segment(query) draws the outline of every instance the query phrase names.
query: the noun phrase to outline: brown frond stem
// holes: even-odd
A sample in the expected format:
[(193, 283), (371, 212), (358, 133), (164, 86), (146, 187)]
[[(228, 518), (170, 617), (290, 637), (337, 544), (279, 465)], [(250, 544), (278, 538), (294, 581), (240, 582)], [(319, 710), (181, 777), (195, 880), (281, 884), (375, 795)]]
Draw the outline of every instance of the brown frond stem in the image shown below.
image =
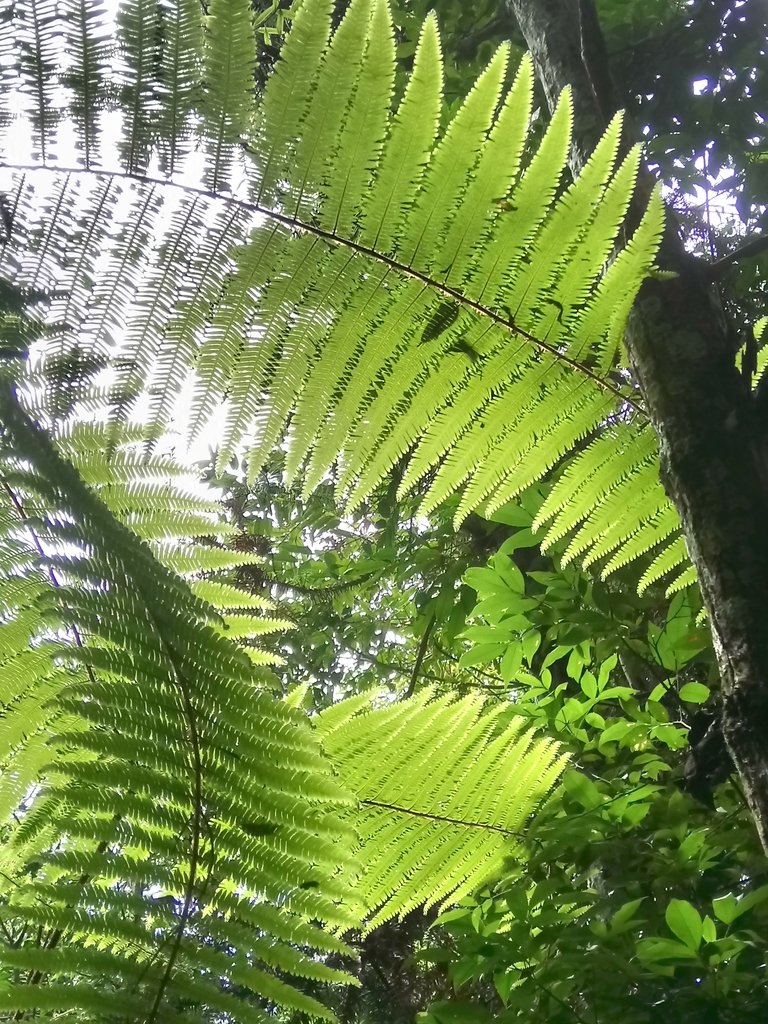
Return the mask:
[(486, 823), (469, 821), (451, 817), (424, 812), (394, 804), (368, 799), (361, 799), (360, 803), (364, 806), (369, 806), (439, 822), (465, 827), (498, 832), (506, 836), (522, 838), (522, 834), (497, 825)]

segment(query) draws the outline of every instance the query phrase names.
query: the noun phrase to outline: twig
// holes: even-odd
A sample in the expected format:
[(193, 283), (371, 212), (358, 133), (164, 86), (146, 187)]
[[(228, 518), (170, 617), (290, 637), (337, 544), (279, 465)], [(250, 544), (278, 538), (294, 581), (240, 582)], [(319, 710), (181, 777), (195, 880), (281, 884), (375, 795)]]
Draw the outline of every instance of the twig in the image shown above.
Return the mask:
[(411, 697), (414, 692), (416, 684), (421, 668), (428, 644), (430, 635), (435, 624), (436, 620), (434, 612), (432, 612), (422, 635), (417, 652), (412, 673), (407, 687), (404, 693), (404, 699)]

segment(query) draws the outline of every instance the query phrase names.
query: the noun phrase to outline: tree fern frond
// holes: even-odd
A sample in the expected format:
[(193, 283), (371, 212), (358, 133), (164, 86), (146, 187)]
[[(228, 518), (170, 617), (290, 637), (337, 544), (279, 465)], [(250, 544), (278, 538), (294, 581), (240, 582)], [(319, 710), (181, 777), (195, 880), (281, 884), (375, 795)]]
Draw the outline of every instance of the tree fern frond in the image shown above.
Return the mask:
[(185, 273), (188, 269), (187, 255), (193, 237), (200, 229), (199, 201), (196, 196), (187, 201), (186, 196), (173, 213), (169, 230), (158, 240), (157, 254), (148, 254), (147, 268), (134, 295), (121, 346), (128, 350), (130, 357), (117, 361), (117, 375), (114, 387), (114, 415), (120, 426), (127, 417), (127, 410), (135, 401), (148, 377), (151, 388), (151, 371), (155, 366)]
[(560, 98), (540, 145), (517, 186), (506, 198), (506, 204), (481, 259), (476, 261), (467, 288), (477, 295), (478, 301), (498, 309), (498, 302), (504, 302), (510, 277), (515, 267), (527, 253), (538, 230), (545, 220), (564, 171), (570, 141), (572, 114), (572, 100), (570, 92), (566, 90)]
[[(271, 296), (262, 292), (268, 285), (266, 272), (262, 268), (270, 248), (281, 229), (279, 225), (269, 225), (252, 231), (250, 246), (239, 248), (236, 268), (231, 271), (223, 281), (220, 293), (212, 305), (210, 317), (200, 341), (200, 350), (196, 359), (196, 374), (200, 383), (193, 397), (190, 416), (190, 430), (194, 435), (201, 427), (223, 393), (231, 386), (233, 365), (247, 379), (248, 385), (258, 391), (261, 378), (273, 360), (276, 343), (271, 332), (276, 332), (278, 341), (287, 324), (287, 316), (278, 300), (273, 320), (269, 315), (264, 317), (263, 338), (258, 346), (253, 346), (245, 353), (256, 313), (254, 300), (258, 297), (263, 302)], [(302, 263), (278, 267), (278, 281), (272, 286), (279, 295), (284, 288), (289, 294), (293, 287), (291, 270)], [(242, 353), (244, 365), (238, 366), (238, 358)]]
[[(268, 206), (276, 203), (278, 188), (290, 179), (290, 171), (297, 133), (305, 118), (310, 99), (313, 93), (330, 31), (332, 4), (331, 0), (316, 0), (316, 2), (299, 4), (294, 14), (292, 30), (287, 36), (282, 52), (283, 60), (278, 62), (265, 87), (263, 98), (258, 110), (254, 134), (260, 141), (259, 149), (253, 154), (259, 168), (256, 192), (256, 203)], [(303, 76), (296, 74), (296, 69), (303, 64), (306, 70)]]
[[(532, 309), (532, 330), (538, 336), (567, 345), (566, 351), (571, 358), (597, 364), (601, 373), (608, 373), (621, 359), (620, 345), (605, 336), (604, 319), (615, 315), (600, 306), (602, 277), (596, 288), (590, 289), (588, 282), (601, 274), (607, 276), (605, 270), (615, 244), (614, 226), (617, 209), (622, 217), (628, 208), (632, 183), (636, 177), (640, 159), (640, 148), (636, 147), (627, 154), (603, 193), (604, 197), (593, 218), (572, 241), (563, 259), (554, 267), (549, 285), (542, 292), (543, 300), (539, 311)], [(613, 285), (607, 287), (607, 301), (612, 303), (616, 297), (611, 298)], [(644, 274), (644, 269), (635, 267), (635, 274)], [(635, 241), (635, 250), (642, 247)], [(596, 342), (595, 334), (602, 335)]]
[[(156, 189), (138, 187), (126, 193), (127, 208), (118, 222), (119, 229), (110, 237), (103, 267), (94, 284), (89, 308), (83, 326), (86, 341), (92, 346), (104, 345), (117, 350), (122, 343), (125, 318), (150, 250), (150, 241), (154, 235), (156, 221), (162, 205), (161, 197)], [(105, 234), (102, 227), (101, 238)]]
[(622, 424), (605, 432), (571, 460), (545, 500), (534, 521), (534, 530), (552, 520), (542, 542), (544, 549), (572, 532), (563, 557), (565, 564), (578, 556), (585, 567), (609, 555), (602, 572), (607, 575), (658, 545), (662, 547), (638, 585), (643, 589), (679, 565), (685, 551), (677, 513), (667, 499), (659, 480), (656, 438), (646, 424), (640, 430), (633, 424)]
[(647, 463), (651, 463), (656, 467), (656, 444), (650, 429), (637, 430), (631, 428), (620, 430), (606, 430), (568, 463), (562, 475), (545, 499), (532, 524), (533, 530), (537, 530), (554, 517), (542, 543), (545, 548), (566, 535), (578, 522), (596, 509), (624, 479)]
[(630, 479), (625, 487), (614, 493), (600, 510), (600, 520), (606, 517), (606, 527), (603, 533), (597, 536), (591, 534), (586, 538), (590, 544), (588, 552), (582, 560), (582, 565), (586, 567), (609, 554), (635, 532), (639, 524), (650, 521), (656, 516), (668, 509), (668, 502), (662, 485), (647, 466), (643, 470)]
[[(609, 396), (585, 386), (584, 382), (568, 376), (558, 379), (558, 374), (550, 373), (542, 388), (547, 397), (548, 403), (532, 402), (528, 408), (524, 405), (513, 421), (511, 431), (503, 416), (503, 402), (495, 400), (481, 421), (485, 426), (491, 451), (480, 471), (476, 472), (465, 492), (456, 515), (457, 520), (462, 519), (492, 492), (487, 508), (489, 512), (495, 511), (527, 486), (558, 461), (560, 457), (606, 418), (612, 408)], [(473, 428), (463, 441), (465, 446), (457, 451), (457, 455), (465, 454), (474, 432)], [(535, 466), (527, 473), (524, 461), (531, 452), (535, 457)], [(537, 446), (545, 448), (547, 453), (543, 460)]]
[(596, 346), (597, 366), (601, 372), (607, 372), (620, 356), (627, 318), (636, 294), (637, 281), (645, 277), (651, 268), (647, 258), (649, 249), (655, 251), (661, 237), (664, 221), (664, 208), (660, 188), (656, 187), (651, 193), (645, 213), (636, 231), (610, 265), (597, 286), (594, 303), (588, 306), (583, 319), (582, 330), (589, 329), (593, 334), (599, 332), (601, 324), (608, 320), (608, 326), (603, 338)]
[[(329, 0), (303, 0), (292, 13), (292, 27), (258, 107), (253, 100), (253, 13), (248, 0), (216, 0), (203, 21), (193, 0), (126, 2), (119, 7), (115, 57), (121, 95), (110, 99), (123, 134), (116, 170), (102, 146), (102, 167), (89, 158), (56, 193), (40, 180), (44, 203), (24, 199), (19, 238), (31, 241), (21, 280), (52, 284), (61, 266), (75, 285), (65, 337), (83, 337), (107, 359), (116, 384), (114, 423), (124, 422), (140, 397), (156, 435), (172, 416), (174, 391), (190, 386), (188, 428), (201, 434), (222, 399), (227, 399), (219, 466), (247, 441), (251, 476), (284, 437), (289, 480), (303, 473), (305, 494), (338, 462), (339, 489), (352, 504), (361, 502), (402, 457), (408, 456), (403, 489), (434, 473), (425, 510), (460, 490), (460, 513), (493, 508), (550, 470), (594, 432), (643, 418), (636, 387), (620, 363), (620, 340), (630, 305), (654, 258), (662, 227), (662, 202), (655, 192), (631, 240), (621, 243), (621, 226), (634, 186), (638, 150), (616, 165), (621, 118), (615, 118), (576, 182), (563, 186), (573, 113), (566, 91), (532, 159), (521, 167), (531, 107), (531, 65), (524, 60), (509, 92), (503, 86), (508, 51), (498, 51), (446, 128), (442, 128), (442, 62), (436, 20), (426, 18), (402, 99), (393, 113), (394, 51), (391, 18), (385, 0), (353, 0), (334, 29)], [(562, 488), (564, 519), (583, 532), (575, 547), (590, 552), (605, 520), (577, 512)], [(83, 294), (99, 236), (105, 241), (98, 286), (89, 303)], [(22, 100), (34, 111), (38, 75), (21, 73)], [(89, 37), (102, 43), (107, 17), (88, 12)], [(56, 55), (42, 78), (59, 83), (67, 71)], [(35, 18), (20, 4), (20, 34), (33, 38)], [(625, 518), (619, 549), (642, 520)], [(189, 170), (196, 160), (204, 184), (190, 185)], [(73, 189), (80, 196), (78, 217), (69, 208)], [(66, 106), (56, 116), (66, 122), (75, 115)]]
[(163, 15), (160, 5), (139, 0), (127, 0), (119, 5), (117, 16), (117, 34), (122, 60), (118, 68), (118, 79), (123, 96), (121, 104), (123, 119), (120, 147), (122, 161), (129, 173), (145, 171), (149, 163), (152, 143), (155, 137), (155, 117), (159, 111), (162, 84), (159, 80), (159, 71), (162, 64), (163, 28)]
[(243, 591), (239, 588), (218, 580), (211, 579), (193, 580), (189, 582), (191, 588), (196, 595), (220, 610), (234, 610), (251, 609), (274, 610), (276, 604), (265, 596)]
[(179, 393), (188, 377), (190, 367), (198, 355), (201, 334), (214, 308), (220, 299), (226, 268), (222, 261), (222, 254), (229, 251), (244, 235), (244, 216), (239, 208), (227, 212), (209, 211), (203, 239), (198, 245), (192, 265), (187, 265), (175, 299), (173, 314), (167, 327), (164, 343), (158, 352), (153, 383), (149, 397), (149, 422), (158, 424), (159, 429), (167, 426), (175, 410)]
[(443, 243), (441, 262), (450, 269), (445, 282), (460, 287), (472, 258), (473, 248), (481, 245), (493, 227), (496, 210), (506, 202), (505, 197), (518, 176), (533, 100), (533, 65), (529, 55), (524, 55), (519, 65), (513, 82), (489, 136), (488, 144), (483, 147), (479, 161), (454, 219)]
[[(448, 393), (438, 399), (403, 390), (407, 397), (406, 423), (412, 421), (422, 412), (421, 423), (401, 433), (394, 416), (381, 435), (370, 429), (370, 415), (361, 421), (361, 431), (352, 430), (355, 444), (348, 445), (346, 470), (341, 480), (347, 483), (358, 471), (363, 482), (352, 490), (352, 502), (356, 503), (368, 494), (379, 476), (361, 468), (367, 452), (377, 450), (373, 465), (379, 473), (389, 468), (422, 433), (429, 453), (425, 462), (421, 460), (421, 445), (417, 443), (416, 450), (401, 487), (402, 494), (415, 476), (421, 475), (436, 461), (451, 451), (462, 431), (461, 423), (478, 428), (478, 402), (511, 386), (510, 394), (504, 398), (504, 408), (517, 407), (512, 400), (515, 390), (530, 404), (540, 402), (556, 426), (559, 416), (557, 402), (544, 400), (545, 390), (539, 394), (540, 382), (559, 373), (554, 368), (558, 357), (547, 352), (539, 359), (530, 359), (522, 345), (516, 350), (500, 344), (497, 353), (483, 357), (483, 348), (473, 348), (464, 321), (457, 321), (456, 327), (446, 332), (445, 349), (450, 350), (453, 339), (458, 338), (459, 352), (467, 351), (470, 358), (469, 385), (476, 391), (473, 399), (454, 386), (448, 375)], [(479, 452), (470, 457), (467, 470), (454, 476), (446, 465), (442, 472), (444, 490), (431, 493), (423, 507), (426, 513), (475, 472), (480, 474), (504, 464), (490, 455), (494, 448), (483, 436)], [(541, 451), (547, 450), (552, 465), (575, 439), (584, 435), (592, 424), (579, 423), (572, 438), (559, 449), (542, 446), (530, 452), (534, 479), (546, 469), (539, 461)], [(390, 371), (393, 386), (410, 379), (406, 370), (411, 348)], [(657, 209), (652, 207), (641, 227), (657, 229)], [(594, 404), (605, 412), (604, 391), (594, 386)], [(478, 500), (465, 493), (464, 508), (468, 511), (477, 506)], [(586, 386), (585, 401), (589, 401), (590, 382), (576, 381), (574, 387)], [(352, 380), (347, 389), (349, 396), (361, 393)], [(464, 438), (465, 451), (478, 451)], [(380, 404), (391, 413), (392, 403), (391, 399)], [(345, 428), (342, 418), (336, 425), (337, 434)], [(522, 478), (518, 489), (525, 487), (531, 478)], [(439, 415), (444, 402), (445, 418)], [(487, 327), (479, 337), (487, 337)], [(516, 369), (510, 377), (510, 365)], [(386, 394), (386, 383), (380, 393)], [(501, 398), (493, 400), (500, 406)], [(431, 376), (423, 378), (429, 384)]]
[(414, 204), (437, 132), (442, 105), (443, 71), (436, 18), (431, 13), (423, 23), (414, 58), (413, 71), (409, 78), (403, 98), (393, 119), (390, 131), (374, 174), (373, 183), (361, 221), (359, 237), (361, 244), (383, 253), (389, 253), (402, 227), (404, 217)]
[(68, 239), (59, 233), (59, 222), (64, 219), (63, 211), (78, 204), (74, 201), (72, 175), (66, 174), (58, 178), (46, 201), (38, 206), (30, 196), (31, 217), (20, 267), (23, 283), (31, 288), (50, 293), (55, 289), (59, 265), (66, 257)]
[(169, 176), (179, 169), (185, 155), (184, 140), (193, 134), (190, 120), (195, 107), (196, 91), (199, 78), (199, 57), (202, 49), (203, 9), (195, 0), (179, 0), (174, 5), (168, 5), (165, 12), (164, 29), (166, 41), (162, 51), (162, 79), (164, 87), (159, 98), (160, 109), (157, 114), (158, 134), (164, 144), (160, 153), (160, 166)]
[(65, 83), (74, 93), (71, 109), (77, 132), (77, 145), (82, 153), (85, 168), (98, 161), (100, 141), (99, 116), (107, 104), (109, 57), (109, 38), (104, 28), (105, 6), (101, 0), (66, 0), (59, 7), (61, 28), (66, 32), (65, 40), (59, 42), (70, 55), (71, 69), (64, 79)]
[(618, 552), (611, 557), (602, 570), (602, 577), (607, 576), (632, 560), (651, 550), (671, 536), (679, 534), (680, 521), (676, 510), (671, 504), (665, 504), (653, 518), (642, 521), (640, 525), (622, 545)]
[[(695, 569), (691, 564), (687, 564), (684, 570), (676, 577), (672, 581), (668, 586), (666, 592), (668, 596), (686, 588), (697, 584), (698, 578)], [(688, 560), (687, 549), (685, 555), (685, 560)]]
[(15, 43), (11, 61), (3, 64), (3, 76), (8, 87), (2, 91), (4, 104), (15, 91), (14, 72), (21, 79), (26, 111), (32, 129), (30, 143), (33, 158), (39, 159), (44, 166), (55, 156), (56, 130), (62, 114), (61, 104), (57, 102), (54, 73), (60, 57), (56, 36), (60, 26), (57, 16), (57, 4), (52, 0), (27, 0), (22, 4), (13, 5), (4, 24), (4, 37)]
[[(119, 184), (110, 179), (97, 186), (98, 191), (91, 196), (91, 208), (83, 210), (83, 230), (79, 237), (70, 237), (71, 255), (69, 267), (62, 258), (59, 263), (69, 271), (65, 282), (65, 294), (59, 302), (53, 304), (52, 317), (57, 323), (68, 324), (80, 321), (86, 316), (93, 287), (98, 277), (96, 268), (101, 252), (105, 226), (113, 216), (122, 191)], [(63, 358), (66, 344), (62, 336), (53, 354)], [(56, 408), (56, 396), (54, 392), (51, 404), (52, 408)], [(87, 188), (82, 190), (87, 203)], [(98, 347), (92, 355), (99, 355)]]
[(457, 899), (484, 883), (514, 851), (524, 823), (558, 779), (568, 759), (551, 740), (535, 739), (520, 718), (511, 718), (501, 708), (488, 713), (480, 697), (435, 696), (430, 690), (396, 704), (366, 709), (369, 698), (360, 695), (322, 712), (315, 721), (323, 744), (343, 782), (356, 794), (360, 805), (353, 820), (359, 836), (360, 890), (368, 915), (367, 930), (396, 915), (402, 916), (416, 907)]
[(366, 37), (356, 89), (361, 101), (351, 105), (338, 138), (332, 162), (326, 173), (325, 190), (329, 221), (333, 223), (334, 234), (352, 236), (367, 194), (369, 168), (378, 164), (384, 143), (395, 76), (395, 42), (390, 10), (386, 0), (374, 0), (369, 30)]
[[(327, 195), (329, 179), (336, 174), (334, 162), (344, 135), (343, 130), (361, 76), (371, 13), (371, 0), (351, 0), (322, 57), (316, 80), (316, 88), (312, 91), (295, 145), (293, 157), (297, 171), (289, 176), (290, 185), (283, 200), (285, 212), (300, 219), (309, 220), (320, 203), (319, 188)], [(334, 188), (330, 185), (331, 207), (337, 206), (334, 220), (338, 218), (338, 201), (333, 194)]]
[[(430, 319), (430, 295), (421, 282), (401, 281), (386, 270), (362, 281), (358, 294), (348, 297), (346, 307), (349, 312), (328, 334), (326, 351), (330, 361), (327, 369), (316, 362), (316, 371), (306, 385), (306, 402), (298, 405), (292, 432), (288, 460), (288, 466), (298, 468), (310, 451), (304, 487), (305, 494), (318, 485), (328, 467), (327, 451), (341, 448), (372, 395), (371, 381), (391, 379), (393, 367), (408, 351), (408, 340), (412, 342), (414, 330)], [(393, 385), (400, 401), (406, 388), (404, 382)], [(352, 312), (354, 308), (357, 327), (353, 327)]]
[(449, 266), (447, 253), (443, 251), (441, 242), (462, 204), (465, 192), (474, 175), (479, 156), (493, 123), (508, 58), (508, 47), (502, 46), (487, 65), (430, 155), (417, 200), (410, 211), (398, 237), (398, 258), (408, 266), (414, 265), (440, 275), (439, 268)]
[[(622, 130), (623, 115), (617, 113), (611, 121), (601, 139), (578, 178), (568, 187), (549, 213), (530, 255), (531, 262), (525, 274), (519, 274), (513, 286), (506, 291), (505, 298), (514, 319), (527, 318), (548, 292), (553, 280), (563, 266), (569, 264), (573, 267), (574, 248), (591, 221), (595, 203), (601, 201), (608, 180), (613, 171)], [(623, 216), (624, 209), (616, 210), (616, 205), (605, 198), (607, 209), (613, 207), (614, 235), (617, 216)], [(629, 198), (626, 187), (619, 192), (619, 202), (626, 203)], [(560, 323), (565, 317), (565, 310), (560, 313)], [(572, 302), (572, 296), (566, 293), (565, 298)], [(549, 337), (543, 330), (538, 336)]]
[[(3, 919), (44, 931), (44, 944), (3, 949), (0, 958), (18, 979), (4, 995), (4, 1007), (104, 1011), (90, 993), (108, 987), (114, 998), (125, 989), (138, 1017), (154, 1021), (174, 1019), (174, 1005), (208, 1006), (239, 1022), (264, 1018), (261, 1005), (281, 1004), (319, 1017), (333, 1017), (323, 1006), (288, 983), (289, 976), (341, 980), (342, 975), (273, 936), (254, 941), (246, 904), (269, 901), (286, 934), (320, 935), (311, 920), (349, 927), (356, 919), (342, 867), (347, 829), (338, 814), (351, 800), (334, 781), (302, 714), (264, 694), (246, 653), (223, 634), (252, 635), (259, 628), (240, 615), (221, 620), (215, 609), (156, 561), (149, 549), (119, 522), (22, 409), (6, 379), (0, 398), (5, 503), (0, 528), (0, 568), (11, 581), (20, 579), (7, 629), (0, 631), (0, 657), (6, 665), (27, 651), (26, 678), (4, 674), (0, 761), (11, 755), (17, 790), (0, 792), (0, 801), (10, 810), (22, 784), (32, 782), (41, 790), (30, 807), (21, 806), (8, 849), (39, 863), (35, 879), (21, 870), (2, 910)], [(98, 467), (93, 443), (99, 432), (93, 425), (64, 433), (63, 445), (74, 455), (82, 451), (99, 493), (110, 501), (109, 469)], [(130, 905), (115, 892), (117, 878), (134, 894)], [(250, 1004), (231, 991), (234, 985), (253, 993)], [(29, 719), (31, 686), (39, 709)], [(51, 897), (42, 904), (37, 898), (41, 882)], [(259, 786), (243, 787), (244, 779), (259, 779)]]
[(296, 623), (286, 619), (269, 618), (238, 614), (229, 614), (223, 617), (222, 629), (231, 639), (249, 638), (276, 631), (282, 631), (296, 628)]
[[(273, 283), (263, 296), (263, 309), (270, 317), (265, 326), (263, 344), (254, 350), (253, 346), (244, 348), (241, 359), (235, 361), (235, 375), (232, 386), (233, 412), (229, 419), (221, 452), (222, 464), (236, 440), (246, 432), (248, 426), (255, 424), (259, 441), (249, 470), (251, 475), (282, 437), (288, 420), (312, 364), (317, 345), (324, 332), (324, 312), (343, 302), (349, 286), (350, 255), (342, 250), (322, 253), (323, 246), (314, 238), (293, 250), (299, 258), (294, 267), (281, 268), (281, 280)], [(265, 355), (272, 357), (269, 375), (265, 375)], [(299, 300), (287, 306), (283, 298), (289, 294)], [(274, 390), (270, 401), (264, 402), (263, 393), (267, 389)], [(322, 276), (318, 279), (315, 272), (322, 266)]]

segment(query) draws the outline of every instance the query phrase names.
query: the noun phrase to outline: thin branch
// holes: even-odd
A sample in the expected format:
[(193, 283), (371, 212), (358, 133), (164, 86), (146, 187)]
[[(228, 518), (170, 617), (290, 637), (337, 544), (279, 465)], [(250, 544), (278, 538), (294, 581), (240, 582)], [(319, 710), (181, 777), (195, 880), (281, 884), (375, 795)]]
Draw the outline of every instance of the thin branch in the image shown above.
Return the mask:
[(504, 9), (485, 25), (468, 34), (458, 41), (455, 47), (455, 54), (457, 58), (469, 60), (474, 57), (480, 45), (489, 40), (494, 40), (498, 37), (511, 38), (515, 32), (516, 25), (508, 10)]
[(577, 0), (577, 15), (579, 35), (580, 54), (586, 76), (595, 106), (602, 120), (604, 128), (608, 126), (610, 117), (604, 100), (611, 95), (611, 88), (605, 50), (605, 45), (600, 31), (594, 4), (587, 0)]
[(713, 229), (711, 220), (710, 197), (709, 166), (708, 151), (705, 147), (703, 155), (703, 174), (705, 198), (705, 219), (710, 258), (714, 260), (715, 256), (715, 245)]
[(419, 644), (413, 669), (408, 685), (404, 693), (404, 698), (407, 699), (413, 695), (427, 648), (430, 636), (436, 622), (436, 617), (433, 611), (426, 625)]
[[(354, 656), (358, 659), (367, 663), (373, 668), (387, 673), (391, 672), (404, 677), (408, 672), (407, 667), (396, 663), (384, 662), (376, 658), (370, 656), (360, 651), (355, 651)], [(430, 679), (436, 682), (445, 683), (448, 681), (445, 677), (425, 671), (421, 671), (420, 675), (424, 678)]]

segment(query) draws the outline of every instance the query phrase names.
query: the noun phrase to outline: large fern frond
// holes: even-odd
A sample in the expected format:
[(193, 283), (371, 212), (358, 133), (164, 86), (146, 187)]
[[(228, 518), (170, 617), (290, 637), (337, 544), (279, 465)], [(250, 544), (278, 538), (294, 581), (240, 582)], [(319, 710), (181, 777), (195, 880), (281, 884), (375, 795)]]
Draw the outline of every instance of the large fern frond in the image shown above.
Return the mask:
[(48, 1019), (77, 1008), (95, 1019), (111, 1019), (117, 999), (123, 1015), (147, 1021), (192, 1021), (201, 1007), (216, 1011), (222, 1021), (262, 1022), (275, 1004), (320, 1018), (333, 1015), (289, 980), (293, 977), (344, 982), (346, 975), (324, 961), (347, 948), (316, 922), (346, 928), (357, 919), (341, 874), (352, 833), (339, 814), (352, 800), (336, 783), (304, 716), (269, 696), (245, 650), (227, 637), (259, 632), (246, 615), (250, 600), (229, 585), (202, 578), (194, 588), (161, 565), (148, 546), (113, 516), (108, 502), (161, 549), (174, 530), (158, 538), (154, 499), (162, 489), (169, 523), (214, 531), (209, 501), (167, 484), (167, 465), (158, 457), (146, 464), (143, 484), (129, 445), (106, 464), (97, 427), (74, 428), (59, 444), (79, 457), (83, 479), (21, 407), (7, 378), (0, 389), (2, 486), (0, 508), (2, 711), (0, 718), (1, 811), (9, 836), (3, 848), (4, 889), (0, 917), (13, 940), (0, 949), (0, 960), (15, 980), (2, 996), (5, 1012), (36, 1010)]
[(489, 711), (482, 696), (438, 696), (428, 689), (407, 700), (371, 709), (371, 696), (353, 697), (321, 713), (315, 720), (324, 746), (344, 784), (359, 800), (352, 819), (359, 837), (357, 857), (362, 869), (356, 885), (368, 917), (368, 931), (394, 916), (402, 916), (417, 907), (457, 900), (500, 872), (505, 859), (519, 852), (523, 827), (562, 773), (568, 757), (552, 741), (534, 736), (523, 719), (513, 716), (503, 704)]
[[(637, 390), (621, 364), (620, 344), (627, 312), (654, 258), (662, 227), (662, 203), (656, 192), (632, 238), (622, 245), (621, 224), (634, 188), (639, 152), (634, 148), (617, 164), (622, 118), (616, 116), (577, 181), (565, 179), (572, 112), (566, 91), (534, 156), (524, 162), (532, 92), (531, 61), (524, 59), (507, 91), (507, 47), (500, 48), (448, 125), (442, 126), (442, 61), (435, 18), (426, 18), (402, 100), (392, 109), (396, 68), (392, 21), (386, 0), (352, 0), (334, 31), (329, 0), (306, 0), (297, 6), (281, 58), (257, 102), (251, 80), (256, 48), (250, 0), (213, 2), (203, 22), (191, 1), (122, 3), (116, 40), (120, 101), (101, 90), (101, 44), (94, 43), (87, 123), (112, 103), (121, 131), (116, 147), (101, 140), (102, 163), (76, 159), (43, 174), (72, 118), (61, 83), (67, 72), (57, 48), (59, 8), (32, 0), (9, 6), (8, 20), (25, 43), (4, 78), (20, 88), (29, 113), (30, 157), (0, 156), (16, 173), (14, 244), (25, 282), (66, 292), (68, 318), (114, 367), (115, 421), (128, 417), (140, 391), (148, 392), (152, 428), (159, 433), (173, 415), (178, 392), (192, 371), (189, 429), (201, 431), (226, 396), (220, 451), (222, 465), (246, 438), (254, 474), (276, 444), (286, 439), (288, 476), (311, 490), (337, 462), (340, 491), (351, 506), (361, 502), (404, 455), (408, 458), (402, 489), (426, 482), (425, 512), (459, 489), (458, 519), (475, 509), (491, 512), (610, 426), (618, 432), (645, 430)], [(664, 545), (677, 528), (673, 515), (641, 502), (616, 526), (606, 492), (595, 505), (574, 502), (561, 486), (548, 509), (578, 532), (573, 544), (612, 566)], [(82, 25), (95, 41), (105, 30), (105, 17), (84, 3)], [(615, 479), (620, 492), (641, 470), (627, 466), (621, 439)], [(594, 547), (610, 525), (612, 545)], [(52, 93), (54, 105), (40, 101), (41, 89)], [(642, 525), (642, 541), (628, 543)]]

